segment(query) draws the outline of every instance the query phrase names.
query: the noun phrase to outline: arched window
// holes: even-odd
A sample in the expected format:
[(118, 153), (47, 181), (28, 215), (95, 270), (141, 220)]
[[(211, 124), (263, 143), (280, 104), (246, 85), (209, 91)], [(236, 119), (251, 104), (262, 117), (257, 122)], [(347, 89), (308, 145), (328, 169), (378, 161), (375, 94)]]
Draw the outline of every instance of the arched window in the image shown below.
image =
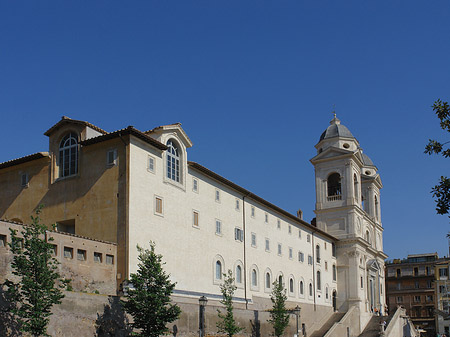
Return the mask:
[(215, 264), (216, 268), (216, 278), (217, 280), (221, 280), (222, 278), (222, 263), (220, 261), (216, 261), (216, 266)]
[(333, 264), (332, 269), (332, 273), (333, 281), (336, 281), (337, 278), (336, 265)]
[(256, 287), (257, 285), (257, 273), (255, 269), (252, 269), (252, 273), (251, 276), (252, 274), (251, 278), (252, 286)]
[(329, 291), (327, 286), (326, 288), (326, 300), (330, 299), (329, 298)]
[(294, 280), (291, 278), (289, 281), (289, 292), (292, 293), (294, 292)]
[(339, 174), (338, 173), (334, 173), (329, 176), (327, 180), (328, 190), (328, 200), (341, 200), (341, 178)]
[(300, 281), (299, 287), (299, 291), (300, 295), (303, 295), (304, 293), (304, 286), (303, 281)]
[(317, 276), (317, 289), (320, 290), (321, 290), (321, 272), (319, 271), (318, 270), (316, 274)]
[(278, 281), (280, 285), (281, 284), (282, 286), (283, 283), (283, 279), (282, 275), (279, 275)]
[(238, 283), (242, 283), (242, 269), (240, 265), (239, 264), (236, 268), (236, 282)]
[(180, 182), (180, 154), (178, 149), (175, 143), (171, 140), (170, 139), (167, 143), (167, 176), (168, 178), (177, 182)]
[(378, 200), (376, 195), (375, 198), (375, 217), (378, 221), (379, 219), (379, 205)]
[(356, 174), (354, 174), (353, 178), (354, 182), (353, 180), (354, 186), (354, 197), (358, 202), (358, 182)]
[(313, 290), (312, 283), (309, 283), (309, 296), (313, 296)]
[(59, 177), (65, 177), (77, 174), (78, 170), (78, 136), (74, 133), (69, 133), (61, 140), (59, 148)]
[(332, 256), (335, 257), (336, 257), (336, 247), (335, 243), (332, 243)]
[(268, 271), (266, 274), (266, 288), (269, 289), (270, 289), (271, 285), (271, 279), (270, 274)]
[(316, 245), (316, 262), (319, 263), (320, 263), (321, 260), (320, 255), (320, 246), (318, 245)]

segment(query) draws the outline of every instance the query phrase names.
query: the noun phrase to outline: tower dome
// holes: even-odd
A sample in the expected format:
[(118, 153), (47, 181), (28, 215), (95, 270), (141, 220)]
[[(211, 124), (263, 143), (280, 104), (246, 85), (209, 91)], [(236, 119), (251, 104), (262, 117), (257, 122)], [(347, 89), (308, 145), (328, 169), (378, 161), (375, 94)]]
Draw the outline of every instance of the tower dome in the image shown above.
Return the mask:
[(347, 127), (341, 124), (340, 125), (340, 121), (336, 116), (336, 114), (334, 114), (334, 118), (330, 121), (330, 124), (325, 131), (321, 134), (319, 142), (325, 139), (327, 139), (337, 137), (354, 138), (354, 137)]

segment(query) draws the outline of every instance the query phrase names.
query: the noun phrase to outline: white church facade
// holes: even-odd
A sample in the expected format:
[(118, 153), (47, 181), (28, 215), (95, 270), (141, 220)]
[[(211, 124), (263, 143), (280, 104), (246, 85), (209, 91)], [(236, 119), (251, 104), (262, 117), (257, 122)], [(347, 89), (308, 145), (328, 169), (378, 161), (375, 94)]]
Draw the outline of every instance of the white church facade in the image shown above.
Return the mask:
[[(157, 252), (162, 254), (166, 270), (176, 284), (174, 300), (187, 306), (196, 304), (200, 296), (207, 297), (213, 313), (220, 299), (220, 285), (227, 270), (232, 270), (236, 285), (236, 305), (242, 312), (271, 309), (270, 296), (273, 280), (281, 280), (286, 287), (289, 307), (301, 306), (305, 331), (316, 331), (337, 312), (352, 313), (352, 335), (361, 332), (375, 312), (383, 312), (385, 307), (383, 235), (381, 220), (380, 191), (382, 184), (376, 168), (349, 130), (335, 116), (316, 144), (317, 154), (310, 160), (315, 170), (316, 200), (316, 219), (313, 225), (303, 220), (301, 213), (293, 215), (201, 165), (188, 159), (189, 148), (193, 145), (180, 124), (167, 125), (143, 132), (131, 127), (113, 132), (107, 132), (88, 123), (65, 117), (46, 132), (49, 139), (49, 151), (21, 158), (0, 164), (0, 197), (0, 218), (22, 222), (40, 202), (47, 204), (41, 215), (45, 223), (57, 223), (60, 230), (78, 235), (117, 243), (117, 287), (137, 269), (137, 246), (146, 247), (151, 240), (155, 243)], [(179, 324), (187, 327), (195, 325), (187, 312)], [(21, 187), (14, 186), (20, 177)]]

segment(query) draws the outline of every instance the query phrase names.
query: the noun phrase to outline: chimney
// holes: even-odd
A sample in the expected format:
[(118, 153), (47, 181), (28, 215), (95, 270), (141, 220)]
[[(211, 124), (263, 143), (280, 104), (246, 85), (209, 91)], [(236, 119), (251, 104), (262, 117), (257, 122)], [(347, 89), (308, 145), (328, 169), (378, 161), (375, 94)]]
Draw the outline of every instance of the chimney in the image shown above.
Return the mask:
[(297, 212), (297, 217), (301, 220), (303, 220), (303, 213), (301, 209), (300, 208)]

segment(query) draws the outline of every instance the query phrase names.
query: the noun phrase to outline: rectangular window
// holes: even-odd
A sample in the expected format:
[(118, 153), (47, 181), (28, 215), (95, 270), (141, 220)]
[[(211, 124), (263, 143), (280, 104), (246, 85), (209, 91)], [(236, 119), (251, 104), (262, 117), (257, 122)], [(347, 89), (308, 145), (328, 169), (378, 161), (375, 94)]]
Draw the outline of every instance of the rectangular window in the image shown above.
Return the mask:
[(429, 280), (427, 282), (427, 288), (430, 288), (428, 289), (432, 288), (432, 282), (433, 281)]
[(81, 261), (85, 261), (86, 259), (86, 250), (78, 249), (77, 252), (77, 260)]
[(325, 262), (325, 269), (327, 272), (328, 268), (328, 264), (326, 260)]
[(427, 295), (426, 298), (427, 303), (428, 302), (432, 302), (433, 300), (433, 296), (431, 295)]
[(6, 247), (6, 235), (0, 235), (0, 247)]
[(106, 264), (111, 265), (115, 264), (114, 263), (114, 256), (112, 255), (106, 254)]
[(221, 227), (222, 229), (222, 225), (221, 221), (216, 219), (216, 234), (220, 235), (222, 234)]
[(107, 166), (112, 166), (116, 165), (117, 161), (117, 151), (116, 149), (112, 149), (107, 151)]
[(282, 247), (281, 243), (278, 243), (278, 255), (280, 255), (281, 257), (282, 253)]
[(419, 283), (417, 280), (415, 283), (415, 289), (419, 289)]
[(57, 254), (57, 245), (51, 244), (50, 252), (51, 256), (56, 256)]
[(255, 215), (255, 208), (253, 205), (251, 208), (251, 217), (253, 217), (254, 219)]
[(288, 227), (288, 233), (291, 234), (292, 234), (292, 227), (290, 224)]
[(198, 180), (194, 178), (193, 179), (193, 191), (197, 193), (198, 193)]
[(270, 250), (270, 242), (268, 238), (266, 238), (265, 241), (265, 250), (269, 252)]
[(308, 255), (308, 264), (311, 265), (313, 264), (313, 259), (311, 255)]
[(158, 197), (155, 197), (155, 213), (161, 215), (163, 214), (163, 202), (162, 198)]
[(291, 247), (289, 247), (289, 259), (292, 259), (293, 257), (293, 251)]
[(448, 269), (446, 268), (440, 268), (439, 271), (439, 276), (442, 277), (448, 276)]
[(307, 242), (310, 242), (310, 235), (308, 233), (307, 238)]
[(301, 231), (300, 229), (298, 233), (299, 235), (297, 236), (301, 239), (302, 236)]
[(265, 223), (268, 223), (268, 215), (269, 214), (265, 213)]
[(216, 189), (215, 192), (215, 201), (220, 203), (220, 190)]
[(256, 247), (257, 242), (256, 241), (256, 235), (255, 233), (251, 233), (251, 245), (254, 247)]
[(197, 211), (193, 211), (193, 226), (194, 226), (198, 227), (199, 225), (199, 213)]
[(239, 228), (236, 227), (235, 230), (235, 240), (238, 241), (242, 242), (243, 240), (243, 230)]
[(28, 187), (29, 180), (28, 175), (27, 173), (22, 173), (21, 176), (21, 186), (24, 187)]
[(240, 209), (240, 200), (238, 199), (236, 199), (235, 203), (235, 207), (236, 211), (239, 211)]
[(397, 296), (397, 303), (403, 303), (403, 297), (401, 296)]
[(281, 223), (279, 219), (277, 219), (277, 229), (281, 229)]
[(149, 172), (154, 173), (155, 173), (155, 161), (154, 157), (150, 156), (148, 156), (148, 164), (147, 168)]
[(363, 288), (364, 288), (364, 283), (362, 275), (360, 278), (360, 287)]
[(304, 254), (302, 252), (298, 252), (298, 258), (299, 262), (304, 262)]
[(73, 248), (69, 247), (64, 247), (64, 256), (65, 258), (72, 259), (73, 257)]
[(415, 297), (414, 295), (414, 302), (417, 302), (415, 303), (420, 302), (421, 298), (420, 295), (416, 295)]
[(102, 253), (96, 252), (94, 252), (94, 262), (97, 263), (102, 263)]

